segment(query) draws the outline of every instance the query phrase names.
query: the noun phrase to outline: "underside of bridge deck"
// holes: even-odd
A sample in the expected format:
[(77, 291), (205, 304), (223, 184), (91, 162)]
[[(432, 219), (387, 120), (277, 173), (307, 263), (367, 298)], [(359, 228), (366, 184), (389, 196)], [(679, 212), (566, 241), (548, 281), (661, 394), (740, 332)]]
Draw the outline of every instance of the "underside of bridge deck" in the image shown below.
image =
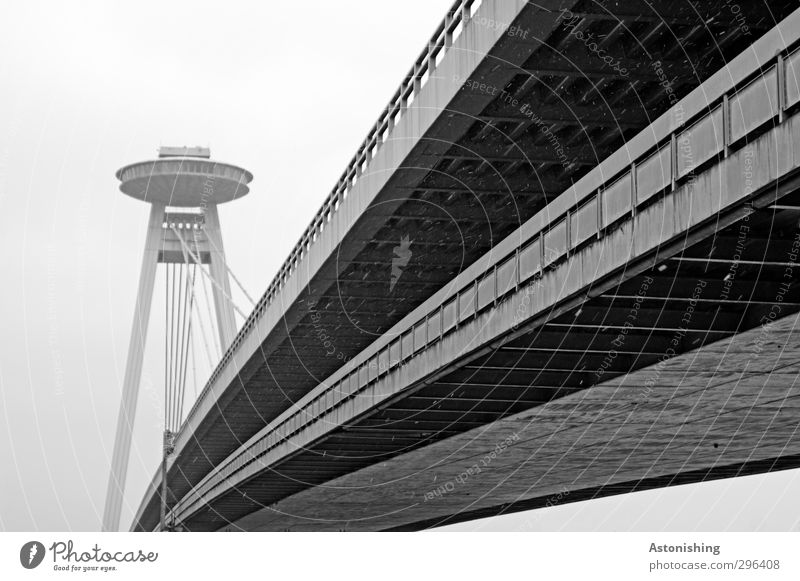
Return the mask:
[[(425, 446), (596, 386), (620, 381), (642, 367), (659, 371), (670, 359), (687, 352), (703, 353), (708, 345), (731, 340), (739, 334), (800, 311), (800, 293), (795, 264), (800, 246), (800, 192), (795, 192), (750, 215), (668, 257), (662, 257), (648, 269), (483, 356), (426, 385), (418, 386), (353, 424), (344, 427), (219, 498), (183, 524), (191, 530), (213, 530), (262, 507), (316, 485)], [(719, 377), (725, 376), (727, 369), (709, 369)], [(746, 366), (748, 358), (743, 355), (736, 364)]]
[[(609, 155), (787, 15), (796, 5), (791, 1), (743, 3), (736, 15), (721, 1), (598, 2), (581, 0), (564, 13), (529, 3), (513, 24), (516, 34), (505, 34), (450, 103), (442, 105), (442, 113), (352, 229), (265, 341), (191, 437), (169, 472), (169, 504), (173, 504), (239, 445), (363, 349)], [(445, 381), (406, 403), (410, 408), (387, 411), (348, 437), (372, 438), (371, 428), (393, 425), (393, 454), (426, 440), (426, 434), (449, 435), (451, 413), (467, 412), (460, 423), (467, 428), (586, 386), (597, 358), (586, 354), (586, 369), (558, 379), (549, 373), (538, 377), (557, 384), (515, 393), (505, 409), (506, 388), (496, 388), (497, 404), (471, 409), (474, 389), (464, 386), (463, 401), (440, 402), (455, 389)], [(488, 384), (505, 374), (503, 363), (521, 358), (507, 384), (537, 373), (549, 356), (553, 343), (499, 353), (476, 370), (464, 369), (451, 383), (473, 376), (470, 385)], [(591, 333), (601, 312), (611, 318), (624, 311), (626, 287), (618, 297), (606, 297), (576, 319), (574, 332)], [(658, 324), (681, 305), (649, 297), (641, 316), (654, 317), (668, 305)], [(428, 402), (441, 407), (423, 423), (403, 418)], [(140, 527), (153, 527), (158, 515), (158, 499), (153, 495)], [(691, 278), (699, 267), (690, 261), (668, 265)], [(696, 323), (729, 321), (698, 308)], [(563, 323), (552, 323), (540, 336), (555, 341)], [(332, 476), (323, 469), (313, 474), (322, 481)], [(693, 342), (700, 332), (691, 331), (682, 341)], [(650, 361), (646, 353), (635, 359), (643, 365)], [(710, 341), (725, 334), (703, 334)], [(340, 444), (334, 439), (328, 445), (335, 451)], [(632, 334), (629, 351), (636, 348)], [(477, 18), (470, 26), (483, 26)], [(635, 356), (624, 354), (619, 362)]]
[[(798, 314), (775, 321), (765, 335), (759, 327), (678, 356), (659, 366), (652, 366), (437, 442), (308, 489), (255, 512), (227, 526), (225, 530), (271, 531), (292, 530), (418, 530), (518, 511), (534, 509), (651, 489), (776, 471), (800, 467), (800, 432), (796, 424), (800, 407)], [(521, 530), (538, 528), (535, 512), (514, 522)]]

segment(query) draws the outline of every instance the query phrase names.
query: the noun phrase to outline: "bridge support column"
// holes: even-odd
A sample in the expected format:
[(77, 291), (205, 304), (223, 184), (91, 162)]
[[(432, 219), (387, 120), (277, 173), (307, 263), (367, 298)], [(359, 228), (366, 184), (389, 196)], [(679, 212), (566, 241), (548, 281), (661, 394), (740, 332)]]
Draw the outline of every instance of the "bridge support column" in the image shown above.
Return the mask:
[(217, 283), (212, 285), (221, 349), (223, 354), (232, 343), (236, 330), (233, 303), (231, 299), (231, 291), (222, 238), (217, 206), (210, 204), (206, 210), (205, 223), (205, 233), (210, 243), (210, 251), (211, 257), (209, 266), (211, 278)]
[(130, 446), (136, 411), (148, 325), (149, 321), (155, 280), (156, 268), (159, 261), (159, 248), (162, 237), (162, 226), (165, 215), (165, 208), (164, 204), (152, 203), (145, 244), (131, 336), (125, 372), (110, 473), (107, 490), (102, 527), (104, 531), (118, 531), (124, 489), (127, 473)]

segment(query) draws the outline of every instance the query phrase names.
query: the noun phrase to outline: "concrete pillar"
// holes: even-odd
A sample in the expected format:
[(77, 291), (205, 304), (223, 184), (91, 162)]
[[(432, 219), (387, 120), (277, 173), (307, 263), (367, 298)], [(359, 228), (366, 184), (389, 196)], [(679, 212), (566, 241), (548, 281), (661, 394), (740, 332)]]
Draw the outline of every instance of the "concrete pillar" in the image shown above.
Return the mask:
[(206, 210), (205, 231), (210, 247), (210, 263), (209, 268), (211, 277), (217, 283), (212, 285), (215, 308), (218, 324), (218, 330), (223, 354), (231, 344), (236, 332), (236, 327), (233, 304), (231, 300), (231, 290), (220, 226), (217, 205), (209, 205)]
[(162, 237), (165, 208), (164, 204), (152, 203), (146, 238), (127, 361), (126, 365), (115, 440), (112, 456), (111, 472), (109, 478), (102, 527), (104, 531), (118, 531), (121, 507), (126, 480), (132, 433), (135, 418), (147, 332), (150, 315), (158, 256)]

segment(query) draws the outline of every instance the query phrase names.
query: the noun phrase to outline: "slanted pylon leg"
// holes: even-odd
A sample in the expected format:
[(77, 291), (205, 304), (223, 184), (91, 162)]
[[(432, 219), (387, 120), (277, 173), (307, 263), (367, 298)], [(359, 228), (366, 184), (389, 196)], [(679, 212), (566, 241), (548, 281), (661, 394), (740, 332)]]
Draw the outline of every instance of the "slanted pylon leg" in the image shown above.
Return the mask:
[(152, 203), (145, 245), (138, 291), (118, 418), (111, 468), (107, 490), (102, 527), (104, 531), (118, 531), (132, 437), (141, 377), (145, 343), (150, 315), (159, 249), (162, 238), (162, 228), (165, 211), (165, 204)]
[(233, 304), (231, 300), (231, 290), (223, 244), (219, 219), (216, 205), (210, 205), (206, 208), (205, 225), (205, 231), (210, 244), (210, 258), (209, 272), (212, 278), (217, 284), (212, 285), (215, 308), (222, 351), (225, 352), (232, 342), (236, 331), (236, 327)]

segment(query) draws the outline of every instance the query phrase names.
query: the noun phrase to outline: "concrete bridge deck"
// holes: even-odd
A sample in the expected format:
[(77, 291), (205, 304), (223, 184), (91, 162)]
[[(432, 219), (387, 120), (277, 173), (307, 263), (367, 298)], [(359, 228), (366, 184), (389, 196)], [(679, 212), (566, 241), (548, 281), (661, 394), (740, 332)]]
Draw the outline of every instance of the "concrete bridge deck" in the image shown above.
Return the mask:
[[(680, 119), (674, 109), (589, 173), (588, 169), (651, 120), (647, 111), (662, 110), (671, 100), (658, 79), (640, 68), (631, 87), (617, 87), (615, 106), (625, 110), (622, 127), (603, 128), (602, 110), (587, 104), (572, 124), (565, 118), (572, 113), (566, 90), (581, 91), (581, 66), (556, 71), (551, 49), (541, 49), (542, 42), (521, 43), (504, 33), (492, 39), (480, 25), (490, 15), (516, 25), (550, 26), (536, 36), (568, 53), (572, 39), (557, 16), (545, 17), (527, 4), (506, 15), (514, 3), (483, 3), (455, 42), (485, 46), (481, 60), (449, 49), (417, 96), (417, 107), (405, 109), (403, 119), (436, 113), (401, 164), (389, 140), (378, 148), (371, 164), (384, 152), (399, 176), (413, 153), (438, 165), (413, 165), (419, 183), (392, 188), (370, 174), (349, 183), (351, 201), (366, 195), (387, 195), (386, 204), (377, 196), (359, 213), (342, 213), (346, 200), (316, 227), (317, 246), (304, 243), (293, 268), (272, 287), (216, 373), (183, 429), (171, 475), (174, 510), (190, 528), (216, 528), (260, 506), (347, 472), (591, 386), (590, 372), (575, 371), (574, 360), (559, 349), (572, 331), (619, 327), (641, 277), (653, 278), (658, 292), (639, 312), (641, 330), (672, 331), (693, 288), (690, 284), (708, 261), (707, 237), (724, 232), (719, 263), (730, 268), (736, 221), (754, 211), (751, 253), (757, 274), (787, 250), (774, 242), (763, 215), (771, 200), (762, 209), (744, 204), (791, 176), (795, 128), (784, 75), (791, 58), (783, 43), (792, 30), (773, 31), (682, 102)], [(555, 151), (542, 161), (546, 147), (524, 139), (539, 128), (468, 80), (505, 70), (495, 64), (514, 55), (518, 61), (496, 84), (548, 106), (540, 109), (575, 130), (565, 143), (591, 143), (594, 160), (581, 149), (566, 166)], [(731, 312), (698, 311), (679, 351), (703, 345), (754, 325), (761, 311), (731, 300)], [(374, 244), (393, 243), (403, 232), (421, 245), (438, 247), (398, 279), (400, 296), (371, 290), (370, 277), (391, 279), (391, 261)], [(603, 376), (604, 380), (654, 362), (659, 349), (632, 341), (630, 349)], [(440, 221), (490, 232), (482, 244), (464, 245), (456, 264), (441, 259), (453, 256), (454, 240)], [(457, 188), (488, 193), (477, 201), (485, 213), (483, 219), (475, 212), (439, 220), (427, 208), (448, 208), (436, 195), (451, 201), (455, 213), (468, 209)], [(320, 325), (331, 331), (353, 365), (337, 368), (314, 333)], [(515, 207), (513, 219), (484, 202), (503, 187), (527, 203), (504, 202)], [(652, 41), (661, 26), (639, 13), (617, 14)], [(158, 498), (150, 490), (133, 528), (153, 528)], [(427, 88), (439, 103), (448, 80), (459, 85), (448, 108), (423, 106)], [(452, 131), (463, 117), (470, 121), (462, 137), (475, 140), (466, 148), (458, 137), (434, 138), (436, 124)], [(753, 184), (745, 193), (742, 168), (752, 142), (758, 144)], [(623, 99), (640, 100), (650, 81), (652, 94), (637, 123)], [(646, 274), (648, 268), (672, 263), (679, 283), (673, 293), (669, 277)], [(766, 289), (757, 275), (735, 280), (738, 292)], [(548, 186), (537, 193), (507, 178), (525, 174)], [(689, 16), (673, 12), (668, 16), (692, 38)], [(676, 96), (705, 79), (699, 74), (673, 86)], [(294, 469), (273, 474), (275, 458), (293, 462)], [(693, 158), (687, 162), (676, 144), (690, 140)], [(769, 116), (752, 102), (756, 92), (771, 107)], [(585, 23), (608, 22), (596, 14), (577, 12)], [(681, 255), (679, 242), (688, 235), (695, 246)], [(464, 163), (473, 181), (454, 180)], [(275, 476), (275, 487), (258, 475), (263, 469)], [(543, 357), (532, 335), (546, 337)], [(348, 310), (354, 299), (369, 313)], [(530, 80), (513, 86), (521, 69)], [(611, 87), (595, 87), (604, 102)], [(547, 191), (564, 193), (547, 205)], [(489, 179), (499, 179), (500, 189), (486, 188)], [(749, 76), (765, 73), (750, 89)], [(446, 151), (429, 149), (447, 141)], [(509, 228), (531, 216), (516, 232)], [(300, 450), (312, 459), (292, 458)], [(470, 105), (482, 115), (463, 113)], [(548, 102), (544, 89), (559, 97)], [(350, 329), (342, 321), (359, 319)], [(761, 307), (770, 307), (768, 291)], [(742, 38), (729, 44), (741, 49)], [(229, 495), (224, 488), (242, 486)], [(407, 188), (403, 198), (390, 197)]]
[(293, 530), (417, 530), (479, 518), (662, 487), (799, 467), (800, 463), (800, 387), (797, 380), (800, 369), (800, 322), (796, 314), (777, 321), (763, 337), (760, 327), (711, 344), (702, 350), (679, 355), (657, 368), (651, 366), (404, 454), (394, 460), (377, 463), (285, 498), (229, 524), (224, 530), (272, 531)]

